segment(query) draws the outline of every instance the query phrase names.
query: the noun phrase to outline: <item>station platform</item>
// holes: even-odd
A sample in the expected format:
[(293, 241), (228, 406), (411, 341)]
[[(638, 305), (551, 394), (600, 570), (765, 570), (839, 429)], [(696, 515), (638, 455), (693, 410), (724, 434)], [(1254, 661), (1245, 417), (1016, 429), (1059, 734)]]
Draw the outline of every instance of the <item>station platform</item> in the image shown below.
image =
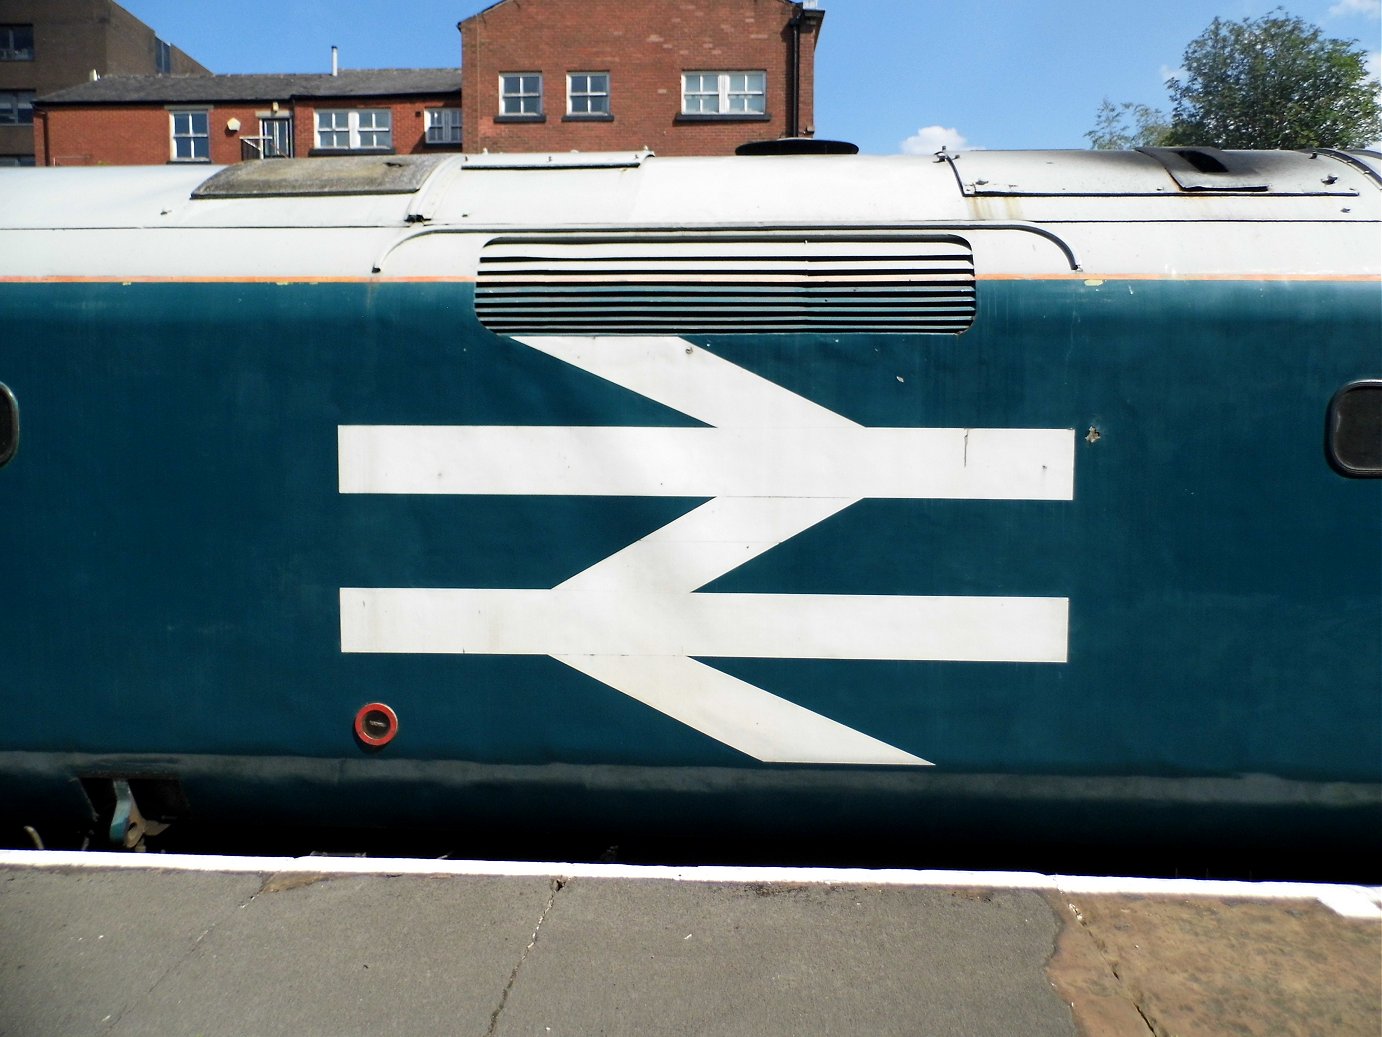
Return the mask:
[(1356, 886), (1093, 878), (1010, 873), (602, 865), (328, 857), (284, 858), (0, 851), (0, 1033), (9, 1037), (108, 1035), (456, 1035), (490, 1037), (911, 1035), (934, 1037), (1192, 1037), (1198, 1035), (1376, 1037), (1382, 1027), (1382, 889)]

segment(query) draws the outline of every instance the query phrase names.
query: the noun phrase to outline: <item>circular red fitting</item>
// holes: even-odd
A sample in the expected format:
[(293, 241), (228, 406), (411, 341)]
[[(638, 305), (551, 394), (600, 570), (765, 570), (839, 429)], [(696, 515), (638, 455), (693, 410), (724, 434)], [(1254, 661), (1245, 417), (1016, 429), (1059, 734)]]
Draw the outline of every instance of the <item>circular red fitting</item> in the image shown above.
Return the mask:
[(390, 743), (398, 732), (398, 719), (394, 710), (384, 703), (374, 702), (365, 705), (357, 712), (354, 723), (354, 730), (357, 738), (367, 746), (381, 747)]

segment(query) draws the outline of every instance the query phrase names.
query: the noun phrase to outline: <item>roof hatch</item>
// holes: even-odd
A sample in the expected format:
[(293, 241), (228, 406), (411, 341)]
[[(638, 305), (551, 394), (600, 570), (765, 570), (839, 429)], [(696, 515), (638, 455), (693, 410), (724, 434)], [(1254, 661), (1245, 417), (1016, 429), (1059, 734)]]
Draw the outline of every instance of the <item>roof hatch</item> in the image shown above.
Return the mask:
[(1266, 192), (1271, 190), (1271, 185), (1253, 161), (1241, 153), (1232, 153), (1209, 147), (1168, 148), (1162, 147), (1145, 147), (1136, 150), (1159, 161), (1183, 191), (1235, 191)]
[(1144, 148), (1133, 151), (1040, 151), (1022, 152), (974, 151), (937, 153), (936, 161), (950, 164), (963, 194), (970, 197), (1067, 197), (1180, 196), (1213, 193), (1265, 196), (1358, 196), (1359, 171), (1323, 152), (1273, 151), (1226, 151), (1205, 147)]
[(409, 194), (417, 192), (432, 173), (452, 156), (377, 155), (246, 161), (224, 168), (200, 184), (192, 193), (193, 199), (212, 198)]

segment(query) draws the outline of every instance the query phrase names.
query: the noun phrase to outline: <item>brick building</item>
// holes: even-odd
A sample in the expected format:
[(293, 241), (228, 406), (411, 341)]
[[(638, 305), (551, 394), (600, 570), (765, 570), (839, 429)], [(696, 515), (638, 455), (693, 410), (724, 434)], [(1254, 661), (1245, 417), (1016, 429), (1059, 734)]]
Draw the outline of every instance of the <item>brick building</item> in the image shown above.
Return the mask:
[[(33, 109), (33, 155), (44, 165), (227, 162), (256, 158), (441, 151), (548, 152), (650, 149), (662, 155), (727, 154), (749, 141), (813, 135), (814, 54), (824, 14), (813, 0), (502, 0), (460, 23), (463, 57), (461, 69), (350, 70), (316, 75), (110, 75), (43, 94)], [(51, 0), (53, 4), (96, 5), (117, 9), (106, 0)]]
[(408, 69), (404, 70), (342, 70), (338, 74), (280, 75), (113, 76), (46, 95), (40, 103), (36, 133), (40, 165), (150, 164), (190, 162), (231, 163), (246, 159), (328, 155), (417, 153), (460, 150), (460, 74), (458, 69)]
[(158, 38), (154, 30), (110, 0), (0, 0), (0, 166), (35, 164), (34, 98), (86, 81), (92, 76), (115, 73), (184, 75), (208, 72), (204, 67), (177, 48)]
[(662, 155), (727, 154), (746, 141), (813, 135), (814, 53), (824, 13), (813, 0), (557, 0), (504, 0), (461, 22), (465, 151), (580, 151), (650, 149)]

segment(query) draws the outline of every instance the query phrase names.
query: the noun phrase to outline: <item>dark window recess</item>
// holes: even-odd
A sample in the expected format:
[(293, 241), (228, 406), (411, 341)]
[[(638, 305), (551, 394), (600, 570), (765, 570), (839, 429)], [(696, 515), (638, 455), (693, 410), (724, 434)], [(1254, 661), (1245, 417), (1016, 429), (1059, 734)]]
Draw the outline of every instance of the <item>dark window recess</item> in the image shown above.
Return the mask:
[(964, 239), (946, 235), (849, 236), (805, 231), (788, 234), (731, 234), (676, 237), (498, 238), (486, 245), (481, 253), (476, 294), (476, 313), (485, 327), (499, 334), (678, 335), (688, 334), (877, 333), (962, 333), (974, 323), (976, 290), (972, 250)]
[(1353, 477), (1382, 477), (1382, 379), (1358, 381), (1345, 386), (1334, 396), (1328, 408), (1326, 449), (1330, 463), (1342, 474)]
[(0, 468), (8, 463), (14, 456), (18, 447), (20, 430), (18, 404), (9, 387), (0, 382)]
[(33, 125), (33, 104), (35, 97), (35, 92), (31, 90), (19, 90), (17, 91), (0, 91), (0, 125)]
[(28, 24), (0, 24), (0, 61), (31, 61), (34, 57), (34, 39), (33, 26)]

